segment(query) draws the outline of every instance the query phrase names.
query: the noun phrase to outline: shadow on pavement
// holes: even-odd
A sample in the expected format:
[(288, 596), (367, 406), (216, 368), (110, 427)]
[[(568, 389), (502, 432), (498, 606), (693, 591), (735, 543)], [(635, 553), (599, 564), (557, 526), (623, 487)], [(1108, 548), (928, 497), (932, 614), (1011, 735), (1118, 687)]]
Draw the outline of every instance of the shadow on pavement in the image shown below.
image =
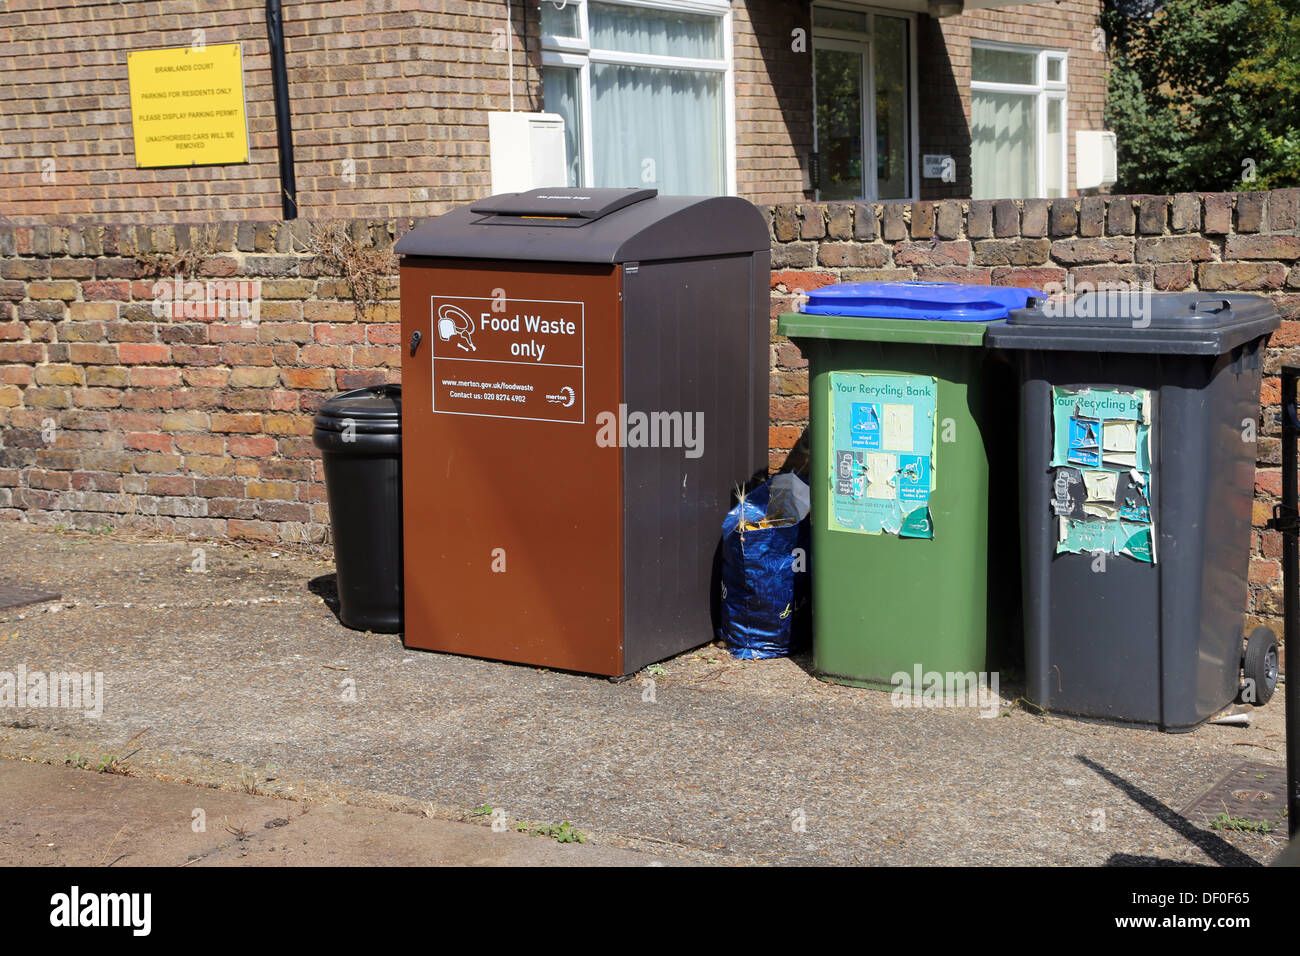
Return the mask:
[(337, 585), (337, 577), (334, 572), (311, 579), (307, 584), (309, 591), (322, 599), (324, 603), (337, 619), (339, 615), (339, 603)]
[[(1197, 826), (1142, 789), (1132, 784), (1079, 753), (1075, 758), (1121, 791), (1139, 806), (1200, 849), (1215, 862), (1222, 866), (1258, 867), (1262, 865), (1223, 839)], [(1164, 861), (1157, 862), (1153, 858), (1128, 856), (1123, 854), (1116, 854), (1107, 859), (1107, 865), (1164, 865)]]
[(1208, 868), (1209, 864), (1187, 862), (1157, 857), (1120, 853), (1116, 853), (1107, 858), (1103, 865), (1107, 867), (1168, 867), (1177, 868), (1200, 867)]

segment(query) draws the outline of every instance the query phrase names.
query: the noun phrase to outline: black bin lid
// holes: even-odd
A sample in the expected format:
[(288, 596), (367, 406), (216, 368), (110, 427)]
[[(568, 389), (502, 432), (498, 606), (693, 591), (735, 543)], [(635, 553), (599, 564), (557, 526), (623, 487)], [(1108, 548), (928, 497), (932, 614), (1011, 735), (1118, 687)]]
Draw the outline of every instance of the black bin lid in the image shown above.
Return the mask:
[(627, 263), (769, 252), (770, 244), (767, 221), (750, 202), (734, 196), (663, 196), (653, 189), (551, 187), (489, 197), (422, 223), (399, 239), (394, 250), (400, 256), (566, 263)]
[(538, 220), (568, 220), (593, 221), (635, 203), (658, 196), (657, 189), (596, 188), (590, 189), (568, 189), (552, 187), (492, 196), (471, 204), (470, 211), (491, 217), (495, 221), (516, 224), (540, 224)]
[(1275, 330), (1281, 322), (1275, 306), (1268, 298), (1254, 294), (1195, 292), (1169, 293), (1100, 290), (1059, 297), (1031, 299), (1023, 309), (1012, 310), (1005, 323), (989, 327), (985, 343), (992, 348), (1067, 351), (1218, 355)]
[(314, 428), (326, 431), (342, 432), (351, 421), (356, 434), (392, 434), (400, 432), (401, 384), (386, 384), (355, 389), (332, 397), (320, 406), (313, 420)]

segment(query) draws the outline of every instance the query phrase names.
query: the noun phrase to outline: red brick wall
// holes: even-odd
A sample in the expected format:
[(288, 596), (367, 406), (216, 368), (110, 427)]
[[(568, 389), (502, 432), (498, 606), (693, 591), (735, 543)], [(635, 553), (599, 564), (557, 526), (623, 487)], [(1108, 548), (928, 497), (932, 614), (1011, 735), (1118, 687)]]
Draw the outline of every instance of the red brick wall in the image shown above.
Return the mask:
[(1280, 493), (1279, 366), (1300, 363), (1300, 188), (1261, 193), (1096, 197), (1050, 201), (945, 201), (910, 204), (792, 204), (773, 207), (772, 342), (770, 462), (779, 468), (808, 423), (808, 378), (806, 364), (795, 345), (776, 334), (776, 316), (794, 309), (799, 293), (839, 281), (918, 279), (1036, 287), (1051, 282), (1126, 282), (1157, 290), (1249, 291), (1270, 295), (1284, 317), (1266, 352), (1258, 440), (1250, 605), (1252, 619), (1278, 626), (1281, 609), (1280, 534), (1263, 528)]
[[(231, 222), (204, 226), (0, 226), (0, 517), (76, 527), (132, 527), (173, 534), (324, 543), (328, 522), (319, 457), (310, 440), (312, 413), (336, 390), (398, 379), (400, 362), (396, 275), (388, 275), (375, 306), (358, 314), (345, 282), (324, 272), (306, 248), (308, 223)], [(766, 208), (773, 234), (770, 461), (779, 467), (807, 425), (807, 372), (797, 348), (775, 334), (775, 316), (792, 308), (797, 290), (860, 279), (916, 279), (1033, 285), (1066, 279), (1140, 282), (1160, 290), (1249, 290), (1271, 295), (1285, 318), (1267, 353), (1258, 454), (1251, 613), (1269, 619), (1280, 611), (1279, 535), (1262, 529), (1280, 490), (1277, 368), (1300, 360), (1300, 189), (1268, 193), (1086, 198), (1082, 200), (863, 204), (792, 204)], [(196, 277), (260, 282), (257, 319), (155, 314), (155, 282), (145, 266), (159, 255), (197, 248)], [(383, 252), (411, 221), (352, 222), (353, 234)]]
[[(311, 442), (311, 415), (325, 396), (338, 390), (397, 379), (399, 362), (395, 277), (390, 277), (378, 303), (359, 315), (343, 280), (321, 274), (304, 248), (308, 225), (301, 220), (291, 224), (229, 222), (210, 226), (70, 226), (0, 227), (0, 515), (48, 524), (144, 528), (167, 533), (296, 542), (323, 542), (328, 521), (318, 455)], [(195, 247), (206, 250), (195, 278), (257, 281), (257, 320), (218, 316), (211, 307), (189, 316), (155, 311), (157, 278), (147, 274), (150, 255)], [(381, 248), (390, 248), (397, 227), (392, 222), (353, 227)]]

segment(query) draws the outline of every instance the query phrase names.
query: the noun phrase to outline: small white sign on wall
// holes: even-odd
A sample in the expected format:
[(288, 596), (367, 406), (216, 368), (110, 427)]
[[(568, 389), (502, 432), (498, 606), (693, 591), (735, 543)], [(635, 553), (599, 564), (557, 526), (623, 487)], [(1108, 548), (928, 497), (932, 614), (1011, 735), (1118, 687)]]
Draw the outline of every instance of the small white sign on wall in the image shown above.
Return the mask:
[(941, 179), (947, 181), (955, 181), (955, 164), (952, 156), (944, 154), (923, 154), (922, 173), (924, 179)]

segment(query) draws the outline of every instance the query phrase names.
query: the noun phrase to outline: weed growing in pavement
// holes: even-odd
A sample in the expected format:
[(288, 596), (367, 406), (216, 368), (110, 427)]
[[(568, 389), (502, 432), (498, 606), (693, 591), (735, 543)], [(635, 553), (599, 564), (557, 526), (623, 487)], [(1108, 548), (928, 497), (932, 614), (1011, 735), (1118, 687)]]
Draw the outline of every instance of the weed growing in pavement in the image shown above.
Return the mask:
[(558, 825), (543, 825), (539, 826), (528, 823), (521, 823), (516, 826), (517, 832), (526, 833), (530, 835), (549, 837), (562, 844), (573, 843), (585, 844), (588, 838), (579, 831), (575, 829), (569, 821), (564, 821)]
[(241, 842), (247, 839), (249, 835), (247, 829), (242, 822), (238, 822), (232, 825), (228, 818), (223, 819), (223, 826), (226, 831), (234, 836), (236, 840)]
[[(256, 767), (243, 767), (240, 771), (240, 777), (241, 789), (248, 794), (257, 795), (262, 793), (260, 787), (263, 780)], [(266, 781), (273, 779), (272, 775), (275, 770), (274, 765), (268, 762), (263, 771)]]
[(1211, 820), (1209, 824), (1210, 828), (1215, 830), (1249, 832), (1256, 833), (1269, 833), (1276, 829), (1273, 825), (1267, 822), (1250, 820), (1246, 818), (1231, 815), (1226, 811), (1219, 814)]
[(99, 773), (113, 774), (127, 776), (132, 775), (129, 766), (123, 758), (117, 755), (105, 755), (99, 762), (97, 769)]

